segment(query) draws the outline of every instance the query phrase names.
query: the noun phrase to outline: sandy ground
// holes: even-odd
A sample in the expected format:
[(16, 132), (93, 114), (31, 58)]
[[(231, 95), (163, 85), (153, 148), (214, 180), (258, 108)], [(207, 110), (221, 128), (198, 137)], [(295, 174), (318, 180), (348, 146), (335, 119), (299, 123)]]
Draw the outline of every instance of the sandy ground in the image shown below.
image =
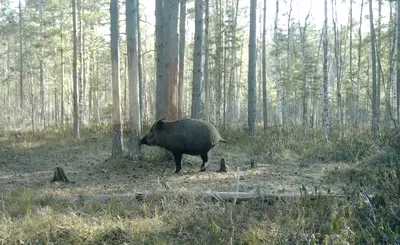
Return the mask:
[[(267, 156), (260, 155), (254, 158), (258, 166), (254, 169), (249, 169), (250, 161), (249, 156), (242, 152), (241, 148), (236, 146), (220, 144), (211, 152), (212, 156), (206, 172), (199, 172), (201, 161), (200, 157), (184, 156), (184, 168), (180, 174), (174, 174), (175, 162), (161, 160), (157, 147), (142, 146), (143, 162), (133, 162), (125, 159), (111, 160), (111, 140), (102, 136), (79, 140), (69, 139), (65, 140), (47, 139), (28, 141), (19, 135), (10, 137), (3, 135), (0, 139), (0, 185), (2, 193), (21, 188), (33, 188), (43, 193), (62, 195), (95, 194), (106, 194), (136, 192), (145, 192), (164, 188), (159, 180), (164, 180), (174, 189), (193, 191), (234, 191), (236, 187), (236, 168), (240, 166), (240, 191), (250, 192), (259, 189), (267, 193), (294, 194), (299, 194), (299, 189), (304, 185), (311, 193), (315, 188), (324, 193), (328, 188), (333, 192), (340, 192), (339, 184), (332, 186), (332, 180), (329, 185), (326, 180), (332, 171), (344, 171), (350, 167), (344, 163), (307, 163), (288, 154), (277, 161), (269, 162)], [(57, 166), (63, 167), (68, 177), (77, 182), (70, 184), (58, 184), (50, 183)], [(230, 169), (228, 173), (218, 173), (220, 157), (225, 158)]]

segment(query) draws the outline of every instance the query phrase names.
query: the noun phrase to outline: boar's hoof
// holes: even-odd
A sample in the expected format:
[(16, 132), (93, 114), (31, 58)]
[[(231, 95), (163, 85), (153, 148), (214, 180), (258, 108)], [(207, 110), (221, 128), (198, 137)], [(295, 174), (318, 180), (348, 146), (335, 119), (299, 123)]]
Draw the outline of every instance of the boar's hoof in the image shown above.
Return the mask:
[(198, 172), (205, 172), (206, 171), (206, 167), (201, 167), (200, 171)]

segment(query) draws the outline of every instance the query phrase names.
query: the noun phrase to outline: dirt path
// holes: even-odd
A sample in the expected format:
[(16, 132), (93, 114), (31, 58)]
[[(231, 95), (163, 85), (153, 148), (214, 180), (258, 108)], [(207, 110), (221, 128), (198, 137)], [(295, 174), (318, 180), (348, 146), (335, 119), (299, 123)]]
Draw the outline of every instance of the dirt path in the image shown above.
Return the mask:
[[(260, 156), (256, 158), (258, 167), (250, 170), (248, 157), (235, 147), (229, 145), (219, 145), (212, 153), (212, 158), (207, 172), (199, 172), (201, 161), (200, 157), (184, 156), (184, 168), (182, 173), (178, 175), (173, 173), (175, 165), (173, 162), (166, 162), (157, 157), (159, 151), (154, 147), (143, 146), (144, 161), (140, 163), (131, 162), (125, 159), (109, 160), (111, 140), (100, 136), (77, 141), (72, 139), (66, 140), (42, 139), (31, 142), (20, 138), (0, 138), (0, 185), (2, 190), (7, 192), (19, 188), (33, 188), (41, 192), (62, 195), (66, 195), (138, 192), (160, 190), (164, 188), (159, 180), (163, 179), (173, 188), (179, 189), (194, 190), (232, 191), (236, 189), (236, 167), (241, 166), (240, 191), (251, 191), (259, 188), (268, 193), (298, 194), (302, 184), (309, 190), (314, 190), (315, 187), (323, 191), (329, 188), (334, 191), (339, 189), (334, 186), (328, 186), (325, 180), (330, 171), (349, 168), (347, 164), (336, 163), (328, 164), (306, 164), (295, 157), (284, 157), (272, 165)], [(54, 170), (58, 166), (63, 167), (67, 175), (77, 183), (65, 185), (50, 184)], [(218, 173), (220, 156), (224, 156), (230, 169), (229, 173)]]

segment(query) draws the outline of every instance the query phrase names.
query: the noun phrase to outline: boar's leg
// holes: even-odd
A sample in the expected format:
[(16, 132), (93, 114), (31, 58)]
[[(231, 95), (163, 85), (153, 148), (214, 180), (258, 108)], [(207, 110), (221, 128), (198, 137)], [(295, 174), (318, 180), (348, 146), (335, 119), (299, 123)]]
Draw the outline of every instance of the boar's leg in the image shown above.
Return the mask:
[(209, 161), (210, 156), (209, 156), (208, 152), (206, 153), (201, 155), (201, 157), (203, 161), (202, 165), (201, 166), (200, 172), (201, 170), (201, 172), (206, 170), (208, 161)]
[(176, 168), (175, 173), (179, 173), (183, 166), (182, 165), (183, 160), (182, 155), (184, 154), (180, 153), (173, 153), (176, 165)]

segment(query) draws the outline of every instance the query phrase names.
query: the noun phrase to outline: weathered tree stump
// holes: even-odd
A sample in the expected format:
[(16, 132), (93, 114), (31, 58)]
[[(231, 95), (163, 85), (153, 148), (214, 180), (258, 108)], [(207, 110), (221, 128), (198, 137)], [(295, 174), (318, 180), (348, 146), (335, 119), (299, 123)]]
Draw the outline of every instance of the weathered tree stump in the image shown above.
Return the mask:
[(220, 161), (220, 170), (219, 168), (218, 172), (228, 172), (229, 170), (229, 168), (226, 164), (225, 159), (223, 156)]
[(253, 168), (257, 168), (257, 165), (254, 159), (255, 158), (251, 158), (250, 163), (250, 167)]
[(56, 182), (63, 182), (68, 183), (72, 183), (75, 181), (73, 181), (68, 177), (66, 175), (62, 167), (57, 167), (54, 173), (53, 179), (50, 181), (51, 183)]

